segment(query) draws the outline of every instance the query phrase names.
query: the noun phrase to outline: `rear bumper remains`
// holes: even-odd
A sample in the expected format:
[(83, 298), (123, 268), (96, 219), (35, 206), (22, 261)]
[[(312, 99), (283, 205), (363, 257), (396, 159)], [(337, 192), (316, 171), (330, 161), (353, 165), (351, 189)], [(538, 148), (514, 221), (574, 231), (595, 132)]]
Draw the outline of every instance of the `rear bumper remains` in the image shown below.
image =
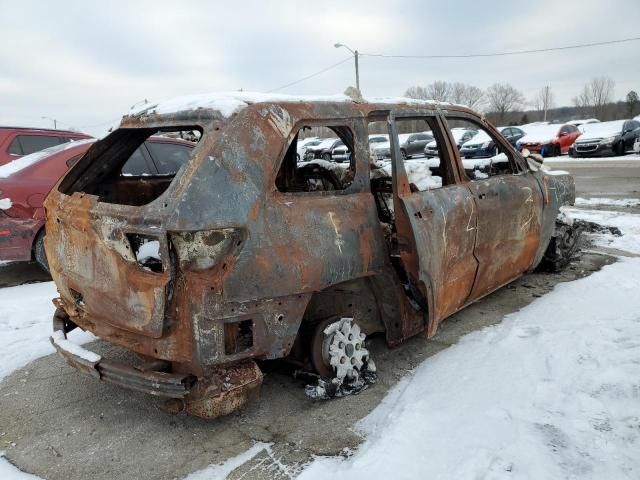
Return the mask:
[(168, 372), (171, 363), (161, 360), (157, 360), (135, 367), (107, 359), (68, 340), (65, 334), (77, 327), (69, 318), (57, 299), (57, 308), (53, 318), (53, 335), (49, 338), (52, 344), (69, 365), (82, 372), (99, 380), (133, 390), (169, 399), (164, 408), (171, 413), (185, 412), (205, 418), (214, 418), (228, 414), (240, 408), (250, 399), (257, 395), (263, 379), (262, 373), (254, 361), (250, 360), (234, 365), (219, 368), (206, 378), (198, 378), (190, 374)]
[(54, 332), (50, 339), (52, 344), (69, 365), (84, 373), (106, 382), (111, 383), (130, 389), (158, 396), (170, 398), (184, 398), (189, 392), (196, 379), (190, 375), (167, 373), (161, 371), (138, 369), (125, 364), (106, 359), (97, 354), (77, 345), (66, 339), (66, 333), (76, 327), (68, 328), (69, 322), (64, 321), (57, 310), (53, 323)]

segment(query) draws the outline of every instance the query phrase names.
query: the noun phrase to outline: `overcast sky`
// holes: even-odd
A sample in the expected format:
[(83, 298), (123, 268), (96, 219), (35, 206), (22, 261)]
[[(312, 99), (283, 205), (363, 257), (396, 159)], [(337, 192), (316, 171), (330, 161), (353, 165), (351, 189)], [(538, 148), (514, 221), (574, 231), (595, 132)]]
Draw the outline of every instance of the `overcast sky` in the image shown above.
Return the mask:
[[(437, 1), (242, 1), (73, 1), (37, 2), (4, 0), (0, 15), (0, 125), (53, 126), (44, 116), (59, 119), (59, 127), (74, 127), (99, 135), (141, 99), (156, 100), (177, 95), (241, 89), (264, 92), (294, 81), (350, 56), (348, 51), (332, 47), (339, 41), (363, 52), (408, 55), (481, 53), (553, 47), (639, 36), (640, 0), (518, 0), (482, 2), (477, 0)], [(398, 96), (410, 85), (425, 85), (437, 79), (466, 82), (484, 88), (495, 82), (510, 82), (530, 98), (546, 83), (553, 88), (557, 104), (568, 104), (591, 76), (608, 75), (616, 81), (615, 98), (622, 99), (631, 88), (640, 91), (640, 41), (624, 44), (569, 51), (485, 59), (407, 59), (361, 58), (361, 89), (366, 96)], [(335, 94), (355, 83), (353, 63), (347, 62), (316, 77), (279, 91), (294, 94)]]

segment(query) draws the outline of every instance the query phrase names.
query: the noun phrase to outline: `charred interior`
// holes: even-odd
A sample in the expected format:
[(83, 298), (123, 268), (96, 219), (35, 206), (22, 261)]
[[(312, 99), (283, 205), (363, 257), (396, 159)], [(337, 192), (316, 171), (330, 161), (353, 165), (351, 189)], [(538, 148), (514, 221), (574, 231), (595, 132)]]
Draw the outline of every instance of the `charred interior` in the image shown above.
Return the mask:
[[(305, 126), (300, 129), (287, 149), (276, 178), (276, 187), (281, 192), (301, 192), (334, 191), (347, 189), (351, 183), (355, 169), (355, 159), (350, 154), (349, 165), (344, 174), (340, 174), (320, 161), (300, 162), (297, 158), (297, 148), (301, 133), (312, 127)], [(349, 152), (354, 152), (354, 138), (352, 130), (346, 126), (328, 126), (327, 129), (335, 134), (344, 144)]]
[[(159, 197), (169, 187), (178, 169), (190, 158), (190, 151), (200, 139), (202, 135), (202, 127), (195, 126), (175, 128), (121, 128), (93, 146), (64, 180), (59, 187), (60, 192), (70, 195), (76, 192), (81, 192), (97, 196), (101, 202), (125, 205), (138, 206), (147, 204)], [(182, 139), (185, 144), (182, 152), (178, 146), (162, 142), (163, 138)], [(173, 151), (161, 151), (163, 144)]]

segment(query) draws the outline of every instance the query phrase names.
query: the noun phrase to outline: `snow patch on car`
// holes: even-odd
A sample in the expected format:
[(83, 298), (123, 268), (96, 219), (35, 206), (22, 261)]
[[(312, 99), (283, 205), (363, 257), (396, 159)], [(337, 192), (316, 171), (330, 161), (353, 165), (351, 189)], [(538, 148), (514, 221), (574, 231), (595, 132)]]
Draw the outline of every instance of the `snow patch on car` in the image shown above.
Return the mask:
[(4, 165), (0, 166), (0, 178), (6, 178), (40, 161), (60, 152), (96, 141), (96, 139), (92, 138), (77, 141), (73, 141), (54, 146), (31, 154), (23, 156)]
[(526, 128), (526, 134), (517, 142), (523, 144), (530, 143), (548, 143), (556, 137), (562, 125), (556, 124), (550, 125), (541, 125), (531, 126)]
[(624, 119), (619, 121), (615, 121), (586, 124), (581, 126), (581, 130), (584, 132), (577, 142), (578, 143), (582, 143), (598, 139), (621, 135), (623, 125), (625, 121)]
[[(154, 103), (145, 103), (133, 106), (126, 116), (133, 117), (154, 114), (162, 115), (201, 109), (217, 111), (226, 119), (251, 104), (274, 102), (337, 102), (354, 103), (354, 99), (344, 94), (319, 96), (315, 95), (291, 95), (256, 92), (236, 92), (221, 92), (190, 95), (173, 98)], [(375, 98), (371, 97), (363, 100), (368, 103), (389, 104), (398, 104), (434, 106), (451, 106), (456, 104), (431, 100), (422, 100), (403, 97), (387, 97)]]

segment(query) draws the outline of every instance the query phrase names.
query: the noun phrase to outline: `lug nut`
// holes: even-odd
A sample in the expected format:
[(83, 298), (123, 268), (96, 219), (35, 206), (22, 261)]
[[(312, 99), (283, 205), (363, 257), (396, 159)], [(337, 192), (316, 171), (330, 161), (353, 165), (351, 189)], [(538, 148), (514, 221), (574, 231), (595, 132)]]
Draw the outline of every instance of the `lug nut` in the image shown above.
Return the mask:
[(346, 362), (346, 357), (343, 357), (340, 359), (340, 363), (343, 364)]

